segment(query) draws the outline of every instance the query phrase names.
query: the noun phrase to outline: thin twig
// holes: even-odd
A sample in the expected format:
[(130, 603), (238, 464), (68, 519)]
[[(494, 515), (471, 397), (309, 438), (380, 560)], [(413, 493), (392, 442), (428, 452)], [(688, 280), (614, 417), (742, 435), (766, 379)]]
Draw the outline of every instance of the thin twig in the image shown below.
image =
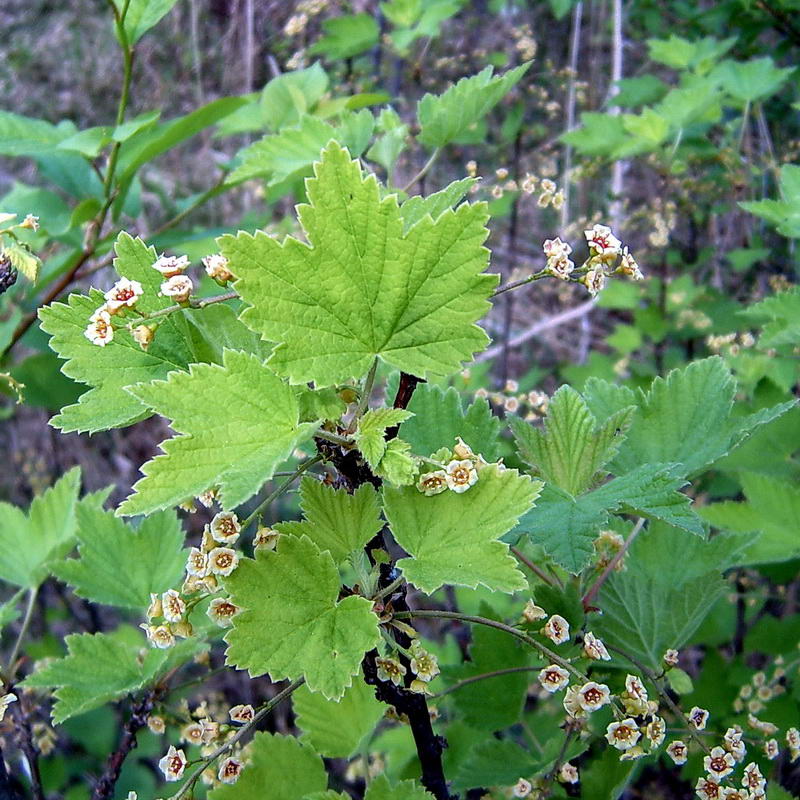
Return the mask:
[(28, 592), (28, 597), (24, 616), (16, 639), (6, 665), (4, 680), (6, 684), (10, 686), (13, 683), (16, 672), (16, 662), (23, 642), (25, 638), (32, 619), (38, 591), (38, 587), (33, 587)]
[(526, 556), (516, 547), (511, 547), (510, 550), (523, 564), (545, 583), (554, 587), (557, 585), (555, 580)]
[(213, 304), (239, 298), (238, 293), (232, 291), (223, 294), (201, 299), (190, 299), (186, 305), (175, 304), (150, 313), (142, 314), (138, 319), (134, 320), (137, 324), (142, 320), (146, 320), (153, 319), (168, 315), (184, 308), (201, 309)]
[(402, 187), (401, 192), (407, 192), (413, 185), (424, 177), (432, 167), (438, 158), (441, 149), (436, 147), (427, 161), (415, 176), (408, 181), (406, 185)]
[(539, 671), (547, 665), (540, 664), (531, 666), (505, 668), (492, 671), (473, 676), (462, 680), (434, 695), (437, 699), (460, 689), (467, 685), (484, 680), (495, 678), (510, 674), (535, 671)]

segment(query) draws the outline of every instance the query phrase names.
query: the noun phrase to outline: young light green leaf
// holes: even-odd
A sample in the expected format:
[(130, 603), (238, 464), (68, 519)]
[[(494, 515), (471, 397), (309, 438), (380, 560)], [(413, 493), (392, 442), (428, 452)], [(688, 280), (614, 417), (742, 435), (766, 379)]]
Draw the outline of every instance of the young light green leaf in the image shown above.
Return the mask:
[(306, 795), (324, 791), (327, 785), (327, 776), (322, 758), (308, 745), (303, 743), (295, 737), (259, 732), (254, 737), (249, 747), (249, 758), (245, 768), (235, 784), (218, 786), (209, 793), (209, 800), (264, 800), (267, 786), (269, 800), (302, 800)]
[(419, 376), (450, 373), (486, 345), (487, 337), (474, 323), (485, 313), (496, 276), (486, 275), (485, 206), (465, 204), (440, 216), (435, 222), (426, 217), (402, 238), (402, 222), (395, 194), (381, 199), (375, 177), (364, 177), (357, 162), (351, 160), (347, 151), (334, 142), (329, 144), (306, 187), (311, 205), (300, 206), (299, 216), (311, 246), (289, 236), (282, 244), (264, 233), (222, 236), (220, 244), (238, 278), (235, 287), (250, 306), (241, 316), (244, 322), (267, 339), (279, 343), (269, 364), (296, 384), (313, 380), (319, 385), (329, 385), (365, 375), (376, 356), (397, 368)]
[(371, 781), (364, 796), (364, 800), (432, 800), (432, 795), (412, 780), (404, 780), (392, 785), (385, 774), (381, 774)]
[(32, 156), (49, 153), (63, 139), (72, 134), (68, 129), (63, 130), (44, 120), (20, 115), (7, 111), (0, 111), (0, 155), (7, 156)]
[(512, 470), (491, 465), (481, 468), (478, 482), (462, 494), (450, 491), (427, 497), (415, 487), (399, 488), (383, 487), (384, 511), (395, 538), (410, 556), (397, 562), (407, 579), (423, 591), (429, 594), (446, 584), (467, 586), (473, 588), (482, 585), (492, 590), (511, 592), (527, 587), (524, 575), (517, 569), (515, 560), (509, 553), (507, 544), (497, 540), (515, 525), (520, 516), (531, 508), (541, 489), (541, 483)]
[(172, 511), (158, 513), (144, 520), (137, 530), (126, 524), (112, 513), (79, 502), (77, 508), (77, 532), (80, 558), (62, 561), (54, 565), (53, 572), (60, 579), (70, 584), (78, 595), (97, 603), (141, 610), (147, 607), (151, 593), (161, 593), (180, 584), (187, 553), (183, 548), (184, 537), (179, 520)]
[(421, 130), (419, 139), (427, 148), (442, 147), (467, 133), (470, 127), (481, 120), (503, 98), (528, 70), (530, 63), (525, 63), (500, 75), (493, 75), (492, 66), (487, 67), (472, 77), (464, 78), (440, 95), (427, 94), (418, 102), (417, 115)]
[(226, 659), (228, 664), (247, 670), (254, 677), (267, 672), (274, 681), (304, 677), (310, 690), (322, 693), (327, 699), (338, 699), (352, 683), (365, 652), (375, 647), (380, 640), (378, 621), (368, 600), (354, 595), (337, 602), (340, 586), (338, 571), (329, 552), (323, 552), (307, 537), (286, 536), (281, 539), (277, 552), (257, 552), (255, 560), (243, 559), (225, 583), (234, 603), (244, 609), (234, 620), (232, 629), (225, 637), (228, 644)]
[(178, 0), (132, 0), (124, 5), (127, 9), (124, 20), (124, 27), (130, 45), (134, 45), (145, 33), (156, 25), (172, 8)]
[[(444, 447), (452, 449), (458, 436), (477, 454), (481, 454), (488, 461), (495, 461), (499, 456), (501, 421), (493, 415), (486, 399), (477, 399), (464, 410), (462, 400), (457, 390), (451, 386), (446, 390), (431, 384), (418, 384), (407, 409), (416, 415), (402, 424), (399, 433), (402, 438), (410, 443), (415, 454), (427, 456)], [(389, 397), (393, 394), (390, 380)]]
[(784, 236), (794, 238), (800, 238), (800, 166), (788, 164), (781, 166), (779, 183), (781, 199), (768, 199), (757, 201), (740, 202), (739, 205), (745, 210), (767, 220), (774, 227)]
[(412, 456), (410, 444), (399, 438), (395, 438), (387, 442), (385, 451), (380, 461), (373, 469), (376, 475), (395, 486), (407, 486), (413, 483), (417, 477), (418, 467)]
[[(51, 347), (66, 362), (61, 369), (65, 375), (91, 387), (77, 403), (66, 407), (50, 423), (65, 432), (92, 432), (130, 424), (149, 415), (147, 409), (137, 398), (123, 390), (125, 386), (164, 377), (172, 370), (185, 369), (195, 358), (190, 346), (186, 320), (180, 315), (170, 315), (160, 325), (155, 339), (145, 352), (125, 330), (116, 331), (112, 342), (104, 347), (95, 346), (83, 335), (91, 315), (104, 301), (102, 294), (93, 290), (89, 297), (72, 294), (66, 303), (55, 303), (39, 310), (42, 330), (51, 335)], [(116, 257), (114, 265), (118, 275), (140, 282), (145, 291), (136, 306), (146, 314), (172, 305), (169, 298), (157, 296), (163, 278), (152, 266), (156, 259), (156, 250), (122, 232), (115, 245)]]
[(321, 551), (328, 551), (337, 565), (341, 564), (353, 551), (360, 550), (380, 531), (383, 525), (380, 515), (380, 507), (375, 489), (369, 484), (361, 485), (352, 495), (343, 489), (335, 489), (310, 476), (305, 476), (302, 480), (300, 490), (304, 520), (278, 523), (274, 526), (279, 532), (299, 537), (305, 535), (314, 542)]
[(296, 124), (303, 113), (310, 112), (329, 87), (329, 79), (323, 67), (317, 62), (307, 68), (284, 73), (270, 80), (264, 88), (261, 97), (261, 107), (266, 129), (277, 131), (287, 126)]
[(444, 189), (426, 196), (416, 195), (408, 198), (400, 207), (404, 228), (404, 236), (416, 224), (429, 214), (434, 221), (442, 214), (458, 205), (467, 194), (470, 188), (479, 182), (477, 178), (465, 178), (451, 183)]
[(405, 409), (386, 408), (367, 411), (359, 421), (357, 430), (354, 436), (359, 449), (364, 457), (373, 469), (377, 467), (386, 452), (388, 444), (384, 437), (387, 429), (398, 425), (414, 415)]
[(728, 60), (723, 61), (713, 72), (711, 77), (719, 81), (726, 92), (743, 103), (751, 103), (762, 100), (776, 92), (795, 70), (795, 67), (777, 68), (773, 59), (767, 56), (743, 62)]
[(597, 474), (617, 452), (632, 419), (635, 407), (629, 406), (608, 417), (600, 426), (581, 396), (571, 387), (564, 385), (553, 396), (548, 408), (543, 430), (537, 429), (518, 417), (511, 417), (510, 421), (522, 458), (547, 481), (574, 496), (579, 494), (591, 486)]
[(30, 281), (36, 283), (41, 266), (41, 260), (22, 243), (12, 241), (5, 244), (0, 251), (11, 262), (12, 266), (16, 269)]
[(80, 469), (76, 467), (69, 471), (55, 484), (33, 500), (27, 515), (19, 508), (7, 503), (0, 503), (0, 579), (17, 586), (30, 589), (38, 587), (47, 577), (50, 563), (66, 555), (73, 543), (75, 532), (75, 512), (80, 484)]
[(212, 487), (220, 486), (222, 505), (228, 510), (246, 501), (272, 476), (277, 466), (288, 458), (296, 446), (314, 432), (314, 423), (300, 423), (298, 403), (292, 390), (253, 354), (229, 350), (224, 353), (223, 365), (193, 364), (188, 372), (172, 372), (166, 380), (128, 387), (128, 391), (148, 407), (170, 418), (177, 436), (162, 443), (163, 455), (158, 455), (142, 467), (144, 477), (135, 484), (134, 491), (116, 512), (120, 515), (143, 514), (175, 505)]
[(357, 676), (351, 687), (345, 690), (344, 694), (338, 702), (328, 700), (319, 693), (312, 693), (305, 685), (293, 694), (293, 708), (296, 715), (297, 727), (302, 731), (301, 740), (307, 742), (321, 755), (331, 758), (349, 758), (359, 752), (362, 742), (370, 735), (385, 712), (385, 707), (375, 698), (374, 689)]
[(377, 44), (380, 33), (378, 24), (371, 14), (365, 13), (345, 14), (324, 20), (322, 24), (324, 35), (308, 49), (309, 55), (322, 54), (333, 60), (338, 60), (351, 58), (367, 51)]
[(59, 724), (72, 717), (99, 707), (110, 701), (142, 688), (152, 682), (171, 666), (177, 666), (192, 657), (200, 645), (196, 640), (187, 640), (168, 650), (160, 650), (149, 647), (139, 631), (125, 629), (109, 634), (69, 634), (65, 640), (69, 652), (66, 656), (48, 663), (23, 681), (26, 687), (43, 688), (57, 687), (53, 693), (56, 700), (52, 713), (54, 724)]

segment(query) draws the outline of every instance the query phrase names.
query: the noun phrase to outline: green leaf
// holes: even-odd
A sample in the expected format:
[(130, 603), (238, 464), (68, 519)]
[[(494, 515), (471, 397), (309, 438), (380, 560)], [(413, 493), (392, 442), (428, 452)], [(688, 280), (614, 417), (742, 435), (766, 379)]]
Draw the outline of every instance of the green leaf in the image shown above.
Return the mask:
[(375, 469), (385, 454), (388, 443), (384, 437), (387, 429), (398, 425), (410, 417), (412, 413), (404, 409), (386, 408), (367, 411), (359, 421), (357, 430), (354, 436), (360, 451), (371, 467)]
[(7, 503), (0, 503), (0, 579), (17, 586), (33, 589), (39, 586), (47, 576), (50, 563), (66, 555), (73, 543), (75, 532), (75, 512), (80, 484), (80, 469), (76, 467), (64, 474), (60, 480), (33, 500), (27, 514), (17, 507)]
[(613, 479), (601, 487), (576, 498), (552, 486), (547, 486), (536, 506), (521, 519), (517, 531), (527, 531), (533, 541), (543, 546), (548, 555), (569, 572), (577, 575), (589, 562), (593, 554), (593, 543), (600, 530), (607, 525), (610, 513), (633, 514), (665, 522), (683, 529), (699, 537), (705, 537), (703, 524), (690, 508), (690, 499), (678, 491), (685, 482), (673, 465), (646, 464), (629, 473)]
[(714, 526), (723, 530), (761, 535), (749, 537), (751, 542), (736, 563), (743, 564), (776, 563), (800, 557), (800, 538), (797, 533), (800, 528), (800, 489), (795, 485), (767, 475), (745, 472), (739, 474), (746, 500), (742, 503), (730, 502), (714, 503), (700, 510), (701, 515)]
[(777, 200), (768, 199), (759, 201), (740, 202), (739, 205), (745, 210), (765, 219), (779, 231), (782, 235), (793, 238), (800, 238), (800, 166), (788, 164), (781, 166), (779, 184), (781, 199)]
[(400, 207), (400, 212), (403, 219), (404, 235), (416, 224), (428, 214), (434, 221), (445, 212), (457, 206), (467, 194), (472, 186), (478, 183), (478, 178), (465, 178), (451, 183), (444, 189), (426, 196), (416, 195), (408, 198)]
[(587, 156), (610, 156), (619, 147), (628, 141), (628, 136), (620, 116), (591, 112), (583, 112), (581, 116), (581, 127), (564, 134), (560, 137), (561, 141), (574, 147), (581, 154)]
[(41, 266), (41, 260), (23, 244), (18, 242), (10, 241), (4, 245), (0, 251), (4, 256), (8, 258), (12, 265), (17, 270), (33, 283), (37, 282)]
[(378, 622), (369, 600), (353, 595), (338, 601), (340, 582), (335, 563), (329, 552), (323, 552), (307, 537), (281, 537), (277, 552), (257, 552), (255, 560), (245, 558), (224, 584), (235, 603), (244, 609), (234, 620), (233, 628), (225, 637), (228, 644), (226, 663), (247, 670), (254, 677), (268, 672), (273, 681), (305, 677), (310, 690), (321, 693), (329, 699), (339, 699), (352, 683), (365, 652), (375, 647), (380, 640)]
[(631, 406), (614, 413), (600, 426), (578, 392), (565, 384), (553, 396), (541, 431), (517, 417), (511, 417), (510, 421), (522, 458), (546, 480), (572, 495), (580, 494), (593, 483), (595, 476), (618, 451), (630, 424), (635, 408)]
[(458, 139), (469, 132), (470, 128), (478, 123), (503, 98), (528, 70), (530, 63), (526, 63), (495, 77), (492, 67), (488, 66), (479, 73), (469, 78), (463, 78), (440, 95), (426, 94), (417, 104), (417, 116), (421, 130), (418, 138), (421, 143), (430, 148), (441, 147)]
[(262, 91), (261, 100), (262, 115), (268, 129), (275, 131), (298, 122), (302, 114), (309, 112), (325, 93), (328, 88), (329, 82), (326, 72), (318, 62), (305, 69), (285, 73), (269, 81)]
[[(477, 454), (481, 454), (488, 461), (495, 461), (499, 456), (500, 431), (503, 423), (493, 415), (486, 399), (478, 398), (464, 410), (462, 400), (457, 390), (451, 386), (446, 390), (432, 384), (418, 384), (407, 409), (415, 415), (401, 425), (399, 435), (410, 444), (416, 454), (427, 456), (442, 448), (452, 448), (459, 436)], [(387, 388), (387, 393), (390, 397), (393, 392)]]
[(124, 26), (130, 45), (134, 45), (145, 33), (156, 25), (172, 8), (178, 0), (131, 0), (127, 5), (127, 12), (124, 19)]
[(413, 458), (410, 445), (402, 439), (395, 438), (387, 442), (385, 451), (379, 463), (374, 467), (374, 471), (377, 476), (396, 486), (407, 486), (414, 482), (417, 476), (418, 468)]
[(148, 646), (139, 631), (125, 629), (109, 634), (68, 634), (65, 639), (68, 654), (41, 667), (24, 681), (24, 686), (36, 688), (56, 687), (54, 694), (56, 701), (52, 713), (54, 724), (60, 724), (71, 717), (84, 713), (146, 686), (172, 666), (176, 666), (191, 657), (198, 647), (198, 641), (187, 640), (168, 650), (159, 650)]
[(432, 795), (412, 780), (405, 780), (392, 785), (385, 774), (381, 774), (371, 781), (364, 796), (364, 800), (432, 800)]
[[(534, 673), (521, 671), (516, 673), (503, 674), (464, 685), (450, 694), (461, 719), (472, 727), (482, 730), (497, 731), (518, 723), (524, 704), (528, 686)], [(486, 626), (474, 626), (472, 630), (472, 642), (469, 648), (469, 658), (457, 667), (444, 667), (444, 674), (449, 686), (472, 677), (510, 668), (530, 666), (531, 662), (529, 647), (506, 633)], [(497, 615), (485, 602), (480, 609), (481, 616), (496, 619)]]
[[(114, 340), (105, 347), (98, 347), (83, 336), (91, 314), (106, 301), (98, 291), (92, 291), (89, 297), (72, 294), (66, 303), (55, 303), (39, 310), (42, 329), (52, 336), (50, 347), (66, 362), (62, 368), (64, 374), (91, 387), (76, 404), (67, 406), (50, 423), (64, 432), (91, 432), (127, 425), (151, 415), (138, 399), (122, 389), (129, 384), (165, 377), (170, 371), (185, 368), (195, 359), (188, 342), (186, 322), (182, 315), (171, 314), (160, 324), (156, 337), (146, 352), (123, 330), (116, 330)], [(118, 275), (141, 282), (144, 292), (136, 307), (147, 314), (171, 305), (169, 298), (158, 297), (162, 276), (151, 266), (157, 258), (154, 249), (122, 232), (115, 245), (117, 257), (114, 264)]]
[(209, 800), (265, 800), (265, 787), (268, 787), (269, 800), (300, 800), (309, 794), (324, 791), (327, 785), (327, 776), (323, 761), (311, 747), (294, 737), (260, 732), (255, 734), (248, 748), (248, 763), (234, 785), (220, 785), (208, 793)]
[[(303, 115), (297, 127), (283, 128), (279, 133), (266, 136), (240, 152), (242, 162), (231, 174), (225, 183), (232, 185), (257, 177), (268, 177), (270, 186), (275, 185), (297, 174), (309, 171), (325, 146), (332, 140), (338, 141), (349, 148), (354, 155), (360, 155), (367, 146), (359, 130), (351, 126), (336, 128), (327, 122), (316, 117)], [(368, 138), (375, 120), (369, 111), (365, 110), (348, 118), (367, 122)]]
[(491, 786), (513, 786), (519, 778), (531, 776), (540, 765), (532, 755), (511, 739), (488, 739), (472, 748), (468, 758), (463, 760), (454, 778), (454, 785), (460, 789)]
[(432, 496), (425, 496), (415, 487), (400, 489), (383, 487), (384, 511), (396, 540), (411, 556), (396, 562), (407, 579), (428, 595), (444, 585), (459, 585), (474, 588), (481, 584), (492, 590), (511, 592), (527, 587), (527, 583), (504, 543), (497, 540), (514, 526), (519, 518), (533, 505), (541, 488), (541, 483), (510, 469), (500, 469), (493, 464), (481, 468), (478, 482), (462, 494), (449, 491)]
[(311, 246), (289, 236), (282, 244), (264, 233), (222, 236), (220, 246), (238, 277), (235, 287), (251, 307), (244, 311), (242, 321), (269, 340), (280, 342), (269, 364), (296, 384), (312, 380), (326, 386), (366, 374), (376, 356), (397, 368), (419, 376), (448, 374), (486, 345), (487, 336), (474, 324), (486, 311), (496, 276), (481, 274), (486, 265), (485, 236), (485, 205), (464, 205), (439, 217), (436, 223), (426, 218), (414, 227), (405, 238), (401, 237), (402, 221), (395, 194), (381, 200), (374, 176), (364, 177), (358, 165), (339, 144), (329, 144), (306, 187), (310, 203), (299, 207), (299, 217)]
[(795, 72), (795, 67), (783, 68), (777, 68), (771, 57), (764, 57), (743, 62), (725, 60), (712, 72), (712, 77), (718, 80), (726, 92), (743, 103), (752, 103), (764, 99), (777, 92), (790, 75)]
[(77, 532), (80, 558), (62, 561), (54, 565), (53, 572), (60, 579), (70, 584), (78, 595), (97, 603), (141, 610), (148, 605), (151, 593), (161, 593), (178, 585), (181, 581), (187, 553), (183, 548), (184, 537), (179, 520), (173, 511), (158, 513), (144, 520), (137, 530), (115, 517), (114, 513), (80, 503), (77, 507)]
[(322, 27), (324, 34), (308, 51), (311, 55), (320, 54), (325, 55), (334, 60), (351, 58), (365, 52), (373, 47), (378, 43), (380, 32), (378, 24), (374, 18), (368, 12), (350, 15), (343, 15), (323, 20)]
[[(627, 472), (643, 464), (679, 463), (683, 465), (683, 475), (692, 475), (720, 458), (741, 442), (752, 429), (742, 432), (740, 425), (731, 415), (736, 386), (729, 369), (721, 358), (714, 357), (693, 362), (684, 368), (671, 371), (665, 379), (657, 377), (646, 394), (641, 391), (634, 401), (638, 407), (623, 447), (608, 466), (615, 475)], [(631, 394), (628, 390), (615, 393), (602, 381), (591, 379), (586, 384), (584, 395), (591, 411), (598, 415), (609, 412), (609, 398), (619, 409), (619, 403), (630, 404)], [(751, 419), (752, 424), (763, 424), (765, 420)]]
[(293, 694), (293, 708), (296, 715), (296, 724), (302, 733), (301, 740), (307, 742), (321, 755), (331, 758), (349, 758), (359, 752), (363, 742), (372, 732), (384, 715), (385, 706), (375, 698), (374, 689), (357, 677), (338, 702), (328, 700), (319, 693), (313, 693), (304, 685)]
[(48, 153), (63, 139), (70, 135), (75, 129), (57, 127), (44, 120), (27, 117), (9, 112), (0, 110), (0, 155), (13, 157), (18, 156), (32, 156), (42, 153)]
[(692, 67), (701, 67), (701, 72), (707, 72), (713, 62), (727, 52), (737, 41), (735, 36), (721, 41), (708, 37), (699, 40), (691, 41), (673, 34), (667, 39), (647, 39), (650, 59), (676, 69), (686, 69)]
[(282, 381), (255, 355), (227, 349), (221, 365), (193, 364), (188, 372), (173, 372), (164, 380), (128, 387), (128, 391), (154, 411), (170, 418), (177, 435), (162, 444), (163, 454), (158, 455), (142, 467), (144, 477), (134, 485), (134, 491), (118, 509), (118, 515), (142, 514), (176, 505), (215, 486), (220, 487), (222, 507), (230, 510), (252, 497), (290, 455), (297, 445), (309, 437), (315, 428), (314, 423), (300, 423), (297, 399), (289, 386)]
[(383, 523), (380, 516), (380, 507), (375, 489), (369, 484), (361, 485), (352, 495), (343, 489), (335, 489), (312, 477), (306, 475), (302, 480), (300, 488), (300, 503), (305, 519), (299, 522), (295, 521), (278, 523), (275, 527), (279, 532), (299, 537), (305, 535), (322, 551), (328, 551), (336, 564), (341, 564), (352, 552), (360, 550), (382, 529)]

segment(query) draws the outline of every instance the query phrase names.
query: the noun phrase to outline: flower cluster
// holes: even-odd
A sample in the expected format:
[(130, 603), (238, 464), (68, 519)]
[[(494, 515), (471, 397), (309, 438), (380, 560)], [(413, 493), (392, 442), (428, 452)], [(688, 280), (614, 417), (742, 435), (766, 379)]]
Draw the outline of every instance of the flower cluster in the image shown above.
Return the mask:
[[(546, 258), (546, 272), (564, 281), (576, 280), (582, 283), (592, 296), (596, 296), (604, 287), (609, 276), (613, 274), (620, 274), (635, 280), (643, 280), (643, 274), (639, 266), (627, 247), (615, 236), (609, 227), (596, 223), (591, 229), (584, 231), (589, 253), (588, 257), (579, 269), (570, 258), (573, 251), (570, 245), (559, 238), (545, 240), (543, 244), (543, 251)], [(573, 279), (573, 273), (580, 276)]]
[(488, 464), (480, 455), (476, 455), (466, 443), (459, 437), (454, 449), (436, 455), (446, 455), (447, 463), (442, 468), (423, 473), (418, 480), (417, 487), (419, 491), (427, 496), (433, 496), (448, 490), (460, 494), (468, 490), (477, 483), (479, 476), (479, 470)]
[[(413, 677), (408, 687), (410, 691), (421, 694), (430, 694), (429, 684), (439, 674), (440, 670), (436, 656), (424, 649), (420, 641), (415, 638), (409, 648), (405, 653), (408, 659), (409, 667)], [(377, 675), (378, 679), (390, 683), (403, 687), (408, 670), (396, 656), (376, 657)]]
[(181, 257), (161, 255), (152, 266), (165, 278), (161, 285), (159, 294), (169, 298), (179, 304), (186, 304), (193, 291), (193, 282), (183, 271), (190, 266), (189, 259), (185, 256)]
[[(180, 591), (170, 589), (161, 595), (151, 594), (151, 604), (147, 611), (148, 623), (141, 626), (146, 632), (151, 645), (160, 648), (167, 648), (173, 646), (177, 637), (187, 637), (192, 635), (192, 626), (188, 619), (189, 613), (201, 599), (219, 590), (219, 577), (228, 577), (239, 564), (239, 553), (230, 546), (240, 537), (241, 525), (236, 515), (231, 512), (219, 512), (206, 527), (199, 547), (191, 547), (186, 564), (186, 577)], [(217, 596), (211, 599), (207, 611), (208, 617), (221, 627), (228, 627), (241, 609), (227, 597)]]
[(533, 421), (545, 415), (549, 404), (549, 397), (546, 393), (535, 390), (520, 393), (518, 381), (512, 379), (508, 379), (502, 391), (490, 392), (482, 387), (475, 391), (475, 399), (489, 399), (494, 406), (501, 407), (508, 413), (524, 413), (525, 419), (529, 421)]
[(89, 341), (96, 345), (103, 347), (110, 343), (113, 339), (114, 333), (112, 318), (128, 309), (133, 309), (143, 293), (143, 289), (140, 283), (126, 278), (120, 278), (104, 295), (105, 302), (93, 312), (89, 319), (89, 324), (85, 330), (84, 334)]

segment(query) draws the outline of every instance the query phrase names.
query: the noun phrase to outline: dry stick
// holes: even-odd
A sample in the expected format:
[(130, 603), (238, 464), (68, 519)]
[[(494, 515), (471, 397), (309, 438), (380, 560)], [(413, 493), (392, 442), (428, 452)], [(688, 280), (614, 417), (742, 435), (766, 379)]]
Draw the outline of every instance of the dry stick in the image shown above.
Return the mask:
[[(530, 327), (510, 340), (509, 347), (516, 347), (546, 331), (576, 319), (580, 318), (589, 313), (596, 304), (596, 300), (592, 299), (576, 307), (540, 321)], [(478, 363), (492, 359), (502, 351), (502, 346), (496, 345), (479, 354), (474, 361)]]
[(180, 800), (195, 784), (203, 772), (221, 756), (230, 751), (237, 742), (251, 730), (281, 702), (288, 697), (297, 689), (305, 683), (306, 678), (302, 677), (292, 683), (280, 692), (263, 706), (255, 715), (252, 721), (248, 723), (238, 730), (234, 736), (229, 739), (208, 756), (201, 759), (199, 766), (188, 778), (184, 785), (168, 800)]
[[(576, 84), (578, 59), (580, 44), (580, 33), (582, 21), (583, 1), (579, 0), (573, 9), (572, 30), (570, 45), (569, 62), (570, 74), (566, 107), (565, 133), (571, 132), (575, 124)], [(570, 215), (572, 156), (573, 150), (571, 144), (566, 144), (564, 155), (564, 164), (562, 176), (562, 189), (564, 196), (564, 200), (561, 210), (561, 227), (562, 231), (567, 227)]]
[(598, 578), (585, 594), (582, 601), (585, 610), (590, 607), (600, 590), (602, 586), (611, 573), (624, 557), (631, 545), (642, 529), (644, 524), (644, 518), (640, 518), (636, 523), (631, 533), (617, 554), (612, 559)]

